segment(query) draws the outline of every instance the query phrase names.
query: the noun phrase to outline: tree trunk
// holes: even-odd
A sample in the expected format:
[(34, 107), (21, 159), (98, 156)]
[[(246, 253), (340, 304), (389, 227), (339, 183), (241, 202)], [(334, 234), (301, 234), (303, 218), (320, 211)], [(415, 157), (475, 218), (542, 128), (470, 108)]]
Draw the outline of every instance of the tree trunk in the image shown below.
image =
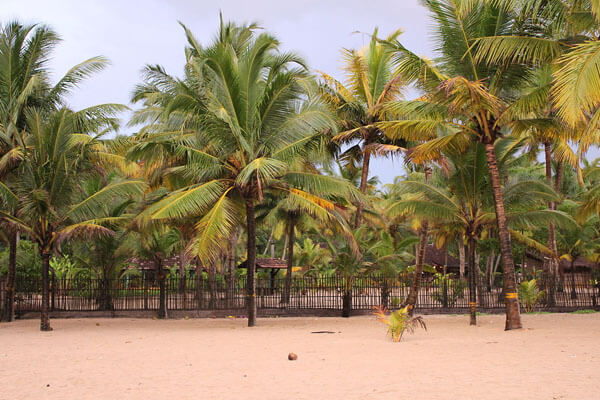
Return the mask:
[(470, 324), (471, 325), (476, 325), (477, 300), (476, 297), (476, 279), (475, 250), (476, 242), (471, 232), (468, 232), (468, 241), (467, 245), (468, 251), (468, 261), (469, 295)]
[[(543, 289), (547, 295), (547, 300), (548, 306), (555, 306), (555, 286), (553, 282), (555, 278), (554, 274), (557, 269), (556, 266), (557, 262), (554, 258), (550, 258), (548, 261), (543, 263), (542, 277)], [(549, 142), (544, 142), (545, 158), (545, 172), (547, 184), (552, 187), (552, 161), (551, 146)], [(557, 251), (557, 245), (554, 224), (550, 223), (548, 229), (548, 246), (556, 255)], [(555, 210), (557, 205), (553, 202), (549, 202), (547, 207), (551, 210)]]
[(484, 288), (484, 284), (485, 278), (481, 271), (480, 267), (480, 263), (481, 255), (476, 250), (475, 255), (475, 271), (476, 277), (477, 293), (478, 303), (480, 308), (485, 308), (487, 307), (485, 294), (486, 292)]
[(209, 288), (210, 294), (209, 305), (209, 309), (213, 310), (216, 309), (217, 292), (217, 288), (216, 275), (217, 274), (216, 267), (216, 261), (212, 261), (209, 270)]
[(465, 258), (466, 260), (465, 251), (465, 247), (462, 241), (462, 239), (460, 239), (458, 244), (459, 258), (459, 275), (460, 279), (463, 279), (465, 275)]
[(185, 295), (185, 291), (187, 284), (186, 267), (188, 262), (185, 250), (180, 252), (179, 259), (179, 273), (180, 277), (179, 286), (179, 290), (182, 295), (184, 295), (184, 310), (186, 307)]
[[(403, 306), (404, 307), (408, 306), (408, 312), (411, 317), (413, 315), (417, 300), (421, 284), (422, 275), (426, 252), (426, 248), (428, 233), (428, 221), (424, 220), (419, 231), (419, 242), (416, 254), (416, 261), (414, 277), (409, 294), (406, 299)], [(425, 169), (425, 180), (428, 181), (431, 174), (431, 169), (427, 167)]]
[(494, 146), (492, 142), (486, 142), (485, 146), (488, 170), (490, 176), (493, 194), (500, 246), (503, 265), (504, 288), (504, 292), (506, 308), (506, 319), (505, 330), (518, 329), (522, 327), (521, 322), (518, 297), (516, 286), (515, 270), (509, 232), (508, 231), (503, 201), (502, 191)]
[(203, 283), (204, 285), (202, 266), (200, 262), (198, 257), (195, 258), (196, 274), (196, 279), (197, 285), (196, 289), (197, 307), (199, 310), (204, 308), (204, 290)]
[[(363, 155), (363, 162), (361, 174), (360, 190), (364, 195), (366, 192), (368, 180), (369, 169), (371, 154), (368, 150)], [(362, 222), (363, 209), (364, 207), (362, 203), (358, 201), (355, 218), (354, 228), (358, 228)], [(367, 141), (364, 146), (368, 145)]]
[(18, 233), (15, 229), (15, 232), (9, 232), (9, 255), (7, 277), (6, 282), (4, 303), (2, 316), (0, 316), (0, 321), (9, 322), (14, 321), (14, 316), (16, 281), (16, 261), (17, 249)]
[(295, 217), (291, 217), (288, 226), (288, 251), (287, 266), (285, 284), (284, 291), (282, 295), (281, 302), (283, 304), (289, 304), (290, 300), (291, 285), (292, 281), (293, 265), (294, 236), (295, 234)]
[(158, 318), (163, 319), (167, 318), (167, 307), (166, 278), (166, 274), (162, 266), (162, 260), (156, 260), (156, 268), (157, 278), (159, 285), (159, 303)]
[(254, 199), (246, 199), (247, 233), (247, 272), (246, 295), (246, 303), (248, 315), (248, 326), (251, 327), (255, 326), (257, 309), (256, 302), (256, 283), (255, 279), (256, 259), (256, 231), (255, 210)]
[(233, 307), (233, 302), (235, 290), (235, 274), (236, 260), (235, 249), (237, 238), (237, 229), (231, 236), (229, 240), (229, 244), (227, 272), (227, 300), (229, 307)]
[(346, 318), (350, 317), (352, 306), (352, 289), (346, 285), (345, 286), (343, 297), (343, 300), (342, 317)]
[(381, 306), (385, 308), (389, 308), (390, 304), (389, 300), (390, 294), (389, 284), (388, 282), (389, 278), (385, 276), (382, 278), (381, 287)]
[(577, 299), (576, 285), (575, 282), (575, 269), (574, 264), (575, 258), (573, 258), (571, 262), (571, 299), (573, 300)]
[(415, 308), (421, 284), (426, 247), (428, 232), (428, 221), (423, 221), (419, 233), (419, 243), (416, 256), (416, 262), (413, 280), (409, 293), (404, 303), (403, 307), (408, 306), (408, 313), (412, 316)]
[[(42, 261), (42, 293), (41, 312), (40, 331), (51, 331), (52, 329), (50, 325), (49, 314), (49, 303), (50, 299), (49, 284), (50, 257), (50, 253), (40, 250)], [(40, 245), (40, 247), (42, 250), (44, 246)]]
[(101, 309), (107, 311), (112, 311), (114, 308), (110, 288), (110, 284), (109, 271), (103, 269), (102, 275), (102, 279), (100, 280), (101, 288), (100, 292), (101, 297), (100, 302)]

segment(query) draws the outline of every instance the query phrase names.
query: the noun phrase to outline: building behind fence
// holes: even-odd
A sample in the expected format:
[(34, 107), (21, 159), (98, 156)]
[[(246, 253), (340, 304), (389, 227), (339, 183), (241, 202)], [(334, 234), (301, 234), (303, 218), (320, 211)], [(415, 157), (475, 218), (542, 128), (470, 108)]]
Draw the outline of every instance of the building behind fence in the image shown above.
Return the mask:
[[(157, 310), (159, 306), (159, 291), (157, 282), (138, 277), (109, 280), (87, 279), (52, 280), (50, 288), (50, 311), (71, 312), (116, 311), (140, 311)], [(277, 310), (282, 316), (295, 310), (317, 314), (321, 311), (342, 310), (345, 282), (342, 277), (312, 277), (307, 275), (293, 278), (289, 304), (281, 305), (285, 279), (265, 277), (257, 279), (257, 305), (259, 310)], [(221, 277), (212, 281), (205, 278), (199, 281), (193, 276), (186, 280), (178, 277), (166, 279), (167, 310), (228, 311), (243, 316), (245, 309), (245, 278), (240, 278), (229, 284)], [(400, 306), (410, 290), (411, 277), (404, 275), (392, 278), (371, 274), (354, 278), (351, 291), (352, 309), (356, 313), (367, 312), (377, 305), (383, 305), (392, 309)], [(543, 296), (535, 309), (556, 311), (589, 308), (598, 308), (600, 299), (600, 285), (590, 274), (575, 274), (546, 287), (552, 287), (552, 296)], [(416, 307), (423, 312), (465, 312), (469, 304), (466, 280), (429, 277), (423, 280)], [(16, 289), (16, 316), (39, 311), (41, 304), (41, 282), (37, 280), (17, 281)], [(500, 310), (504, 308), (502, 288), (486, 286), (482, 283), (478, 287), (478, 307), (482, 310)]]

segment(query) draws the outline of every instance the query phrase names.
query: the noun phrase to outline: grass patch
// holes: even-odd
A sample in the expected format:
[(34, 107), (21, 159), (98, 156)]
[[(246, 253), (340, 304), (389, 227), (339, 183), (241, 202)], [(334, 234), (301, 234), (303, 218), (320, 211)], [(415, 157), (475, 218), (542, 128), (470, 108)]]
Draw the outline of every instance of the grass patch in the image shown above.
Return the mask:
[(577, 310), (572, 312), (572, 314), (588, 314), (595, 313), (598, 311), (591, 309), (584, 309), (580, 310)]

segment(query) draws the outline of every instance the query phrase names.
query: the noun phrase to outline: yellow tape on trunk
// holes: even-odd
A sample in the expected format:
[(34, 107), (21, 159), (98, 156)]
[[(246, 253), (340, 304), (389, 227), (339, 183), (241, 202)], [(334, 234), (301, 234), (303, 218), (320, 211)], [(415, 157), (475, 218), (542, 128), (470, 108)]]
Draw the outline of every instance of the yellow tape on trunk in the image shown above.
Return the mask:
[(518, 297), (518, 293), (506, 293), (505, 296), (506, 299), (517, 299)]

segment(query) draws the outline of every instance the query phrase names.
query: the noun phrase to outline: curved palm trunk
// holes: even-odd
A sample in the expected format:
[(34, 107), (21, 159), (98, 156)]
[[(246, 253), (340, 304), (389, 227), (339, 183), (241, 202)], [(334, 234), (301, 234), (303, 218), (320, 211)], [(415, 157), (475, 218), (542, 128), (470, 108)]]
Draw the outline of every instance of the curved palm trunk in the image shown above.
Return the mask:
[(489, 175), (491, 180), (498, 231), (503, 266), (504, 288), (504, 292), (506, 308), (506, 319), (505, 330), (518, 329), (522, 327), (521, 323), (518, 296), (517, 294), (514, 262), (504, 207), (499, 174), (494, 146), (492, 142), (485, 142), (485, 149)]
[(293, 265), (293, 258), (295, 226), (295, 220), (292, 216), (288, 225), (288, 239), (289, 237), (288, 246), (287, 268), (286, 273), (285, 286), (284, 291), (282, 295), (281, 302), (283, 304), (289, 304), (290, 300), (291, 285), (292, 281)]
[(248, 327), (253, 327), (256, 323), (257, 306), (256, 305), (256, 284), (255, 280), (256, 258), (256, 228), (254, 199), (246, 199), (247, 232), (247, 272), (246, 295), (246, 303), (248, 315)]
[[(40, 250), (42, 261), (42, 295), (41, 310), (40, 331), (51, 331), (52, 329), (50, 325), (49, 314), (49, 302), (50, 298), (49, 285), (50, 253), (45, 252)], [(41, 245), (40, 248), (44, 248)]]
[[(363, 162), (361, 174), (360, 191), (364, 194), (366, 193), (371, 155), (368, 151), (363, 154)], [(364, 207), (360, 201), (357, 205), (357, 207), (354, 224), (354, 228), (358, 228), (362, 222), (363, 209)]]
[(472, 234), (468, 233), (468, 260), (469, 294), (470, 325), (476, 325), (477, 300), (476, 298), (477, 292), (476, 287), (477, 289), (476, 277), (477, 279), (475, 260), (475, 251), (476, 243), (475, 239)]
[(7, 276), (3, 309), (3, 314), (0, 318), (0, 321), (9, 322), (13, 321), (14, 317), (15, 292), (16, 288), (16, 262), (17, 248), (18, 232), (17, 231), (9, 234), (9, 258)]

